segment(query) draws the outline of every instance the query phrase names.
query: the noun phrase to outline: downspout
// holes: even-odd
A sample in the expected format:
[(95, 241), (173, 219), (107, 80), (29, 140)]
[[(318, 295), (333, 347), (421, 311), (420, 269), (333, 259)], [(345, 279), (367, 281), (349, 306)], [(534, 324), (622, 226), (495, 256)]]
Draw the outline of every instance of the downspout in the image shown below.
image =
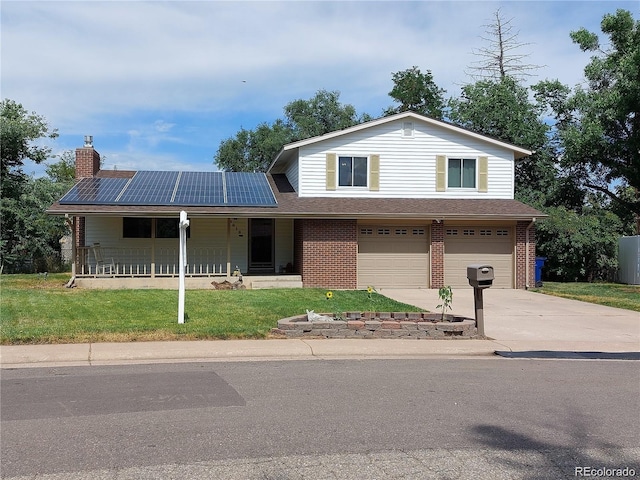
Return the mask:
[(525, 233), (525, 263), (526, 261), (525, 268), (525, 290), (531, 288), (529, 281), (530, 276), (529, 275), (530, 265), (529, 258), (530, 230), (536, 222), (536, 218), (533, 217), (531, 222), (527, 227)]

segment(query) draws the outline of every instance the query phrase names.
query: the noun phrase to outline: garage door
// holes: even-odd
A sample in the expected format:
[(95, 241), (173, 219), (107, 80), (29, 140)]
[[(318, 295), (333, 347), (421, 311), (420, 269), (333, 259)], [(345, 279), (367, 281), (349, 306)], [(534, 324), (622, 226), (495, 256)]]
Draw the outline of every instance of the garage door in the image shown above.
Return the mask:
[(382, 288), (425, 288), (429, 286), (429, 258), (428, 249), (429, 241), (428, 228), (424, 226), (360, 226), (359, 230), (358, 243), (358, 288), (365, 288), (371, 286)]
[(445, 271), (445, 284), (454, 287), (469, 287), (466, 272), (467, 265), (477, 263), (487, 264), (494, 267), (495, 278), (493, 286), (500, 288), (513, 288), (513, 249), (513, 227), (445, 227), (445, 253), (444, 257)]

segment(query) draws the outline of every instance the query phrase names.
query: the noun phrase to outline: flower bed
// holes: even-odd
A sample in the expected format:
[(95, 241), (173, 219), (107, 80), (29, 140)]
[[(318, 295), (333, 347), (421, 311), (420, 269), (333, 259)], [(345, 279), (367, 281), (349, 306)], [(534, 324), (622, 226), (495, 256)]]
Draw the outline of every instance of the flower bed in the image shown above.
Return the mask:
[[(278, 327), (271, 332), (291, 338), (311, 337), (320, 338), (417, 338), (438, 339), (461, 338), (469, 339), (477, 336), (477, 331), (474, 319), (452, 315), (445, 315), (445, 322), (441, 321), (443, 315), (424, 312), (346, 312), (341, 316), (346, 320), (308, 321), (307, 314), (278, 320)], [(325, 315), (333, 317), (330, 313)]]

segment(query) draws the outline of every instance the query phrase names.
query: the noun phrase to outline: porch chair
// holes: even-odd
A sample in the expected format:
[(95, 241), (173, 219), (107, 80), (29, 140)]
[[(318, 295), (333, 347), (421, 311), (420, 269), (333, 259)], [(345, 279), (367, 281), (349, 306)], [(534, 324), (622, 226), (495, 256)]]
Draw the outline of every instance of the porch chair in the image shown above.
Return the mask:
[(114, 260), (112, 257), (110, 262), (105, 262), (104, 257), (100, 243), (96, 241), (91, 248), (93, 252), (96, 262), (96, 275), (115, 275), (116, 271), (116, 265)]

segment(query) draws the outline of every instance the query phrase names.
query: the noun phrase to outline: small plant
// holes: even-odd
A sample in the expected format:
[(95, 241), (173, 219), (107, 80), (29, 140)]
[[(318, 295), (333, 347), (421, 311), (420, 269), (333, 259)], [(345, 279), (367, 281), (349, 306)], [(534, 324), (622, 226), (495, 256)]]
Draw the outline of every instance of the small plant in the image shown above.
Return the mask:
[(450, 286), (447, 286), (440, 288), (438, 293), (441, 303), (435, 308), (442, 309), (442, 321), (444, 321), (446, 312), (447, 309), (451, 310), (452, 296), (452, 290)]
[[(339, 321), (344, 320), (344, 318), (341, 311), (337, 305), (338, 304), (334, 303), (332, 311), (333, 311), (334, 319)], [(327, 291), (325, 295), (325, 297), (328, 301), (333, 302), (333, 298), (334, 296), (332, 291)]]
[(377, 293), (374, 286), (368, 286), (367, 289), (367, 296), (369, 300), (369, 311), (374, 312), (376, 311), (375, 306), (376, 301), (374, 298), (373, 293)]

